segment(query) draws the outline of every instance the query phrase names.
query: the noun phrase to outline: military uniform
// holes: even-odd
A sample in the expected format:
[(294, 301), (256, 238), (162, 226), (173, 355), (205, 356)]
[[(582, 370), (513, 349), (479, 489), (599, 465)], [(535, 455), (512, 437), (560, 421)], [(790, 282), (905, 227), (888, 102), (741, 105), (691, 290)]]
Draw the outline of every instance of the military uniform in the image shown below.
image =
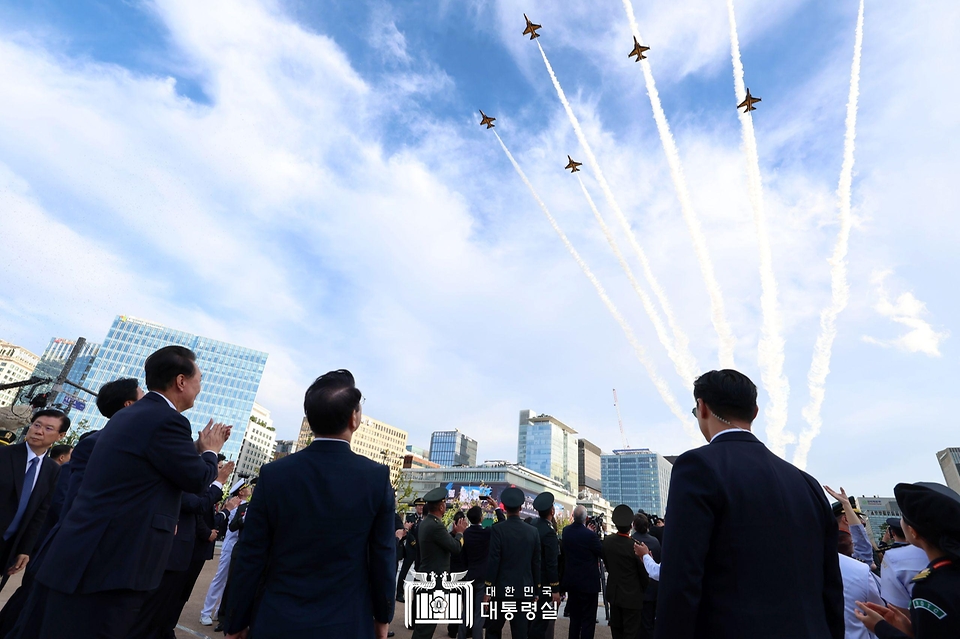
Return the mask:
[[(538, 532), (540, 544), (540, 587), (537, 593), (537, 618), (530, 623), (529, 634), (529, 639), (553, 639), (553, 619), (544, 619), (543, 614), (543, 607), (551, 602), (552, 594), (559, 594), (559, 573), (558, 569), (559, 553), (559, 542), (555, 527), (552, 521), (540, 517), (530, 522)], [(543, 492), (534, 501), (534, 508), (539, 512), (545, 512), (553, 509), (554, 497), (550, 492)]]
[[(955, 639), (960, 636), (960, 495), (945, 486), (933, 483), (921, 482), (914, 484), (897, 484), (895, 493), (905, 521), (923, 538), (924, 532), (931, 537), (928, 541), (940, 548), (945, 555), (934, 560), (912, 580), (913, 587), (910, 611), (914, 639)], [(881, 639), (901, 638), (905, 635), (885, 621), (879, 621), (874, 632)]]
[[(449, 573), (451, 555), (458, 555), (461, 551), (463, 542), (462, 533), (452, 536), (438, 517), (431, 513), (427, 513), (420, 522), (418, 526), (417, 543), (419, 550), (419, 563), (418, 572), (435, 574), (439, 584), (442, 573)], [(428, 639), (433, 637), (437, 624), (419, 624), (414, 627), (412, 639)], [(438, 488), (427, 493), (424, 498), (428, 505), (428, 510), (431, 504), (446, 498), (446, 490)]]
[[(419, 529), (419, 524), (422, 520), (423, 516), (415, 513), (412, 527), (408, 530), (402, 541), (403, 561), (397, 580), (396, 600), (400, 602), (404, 602), (404, 587), (405, 579), (412, 564), (419, 572), (419, 547), (417, 541), (417, 536)], [(425, 503), (421, 497), (414, 501), (414, 506), (423, 506)]]
[[(633, 639), (639, 635), (641, 626), (641, 614), (644, 604), (644, 598), (649, 578), (641, 560), (636, 555), (634, 549), (636, 542), (628, 533), (618, 533), (605, 538), (602, 543), (602, 556), (608, 572), (606, 592), (610, 607), (610, 623), (611, 633), (614, 639)], [(629, 506), (621, 504), (614, 509), (612, 520), (619, 530), (624, 529), (629, 530), (633, 522), (633, 510)]]
[[(519, 515), (508, 515), (507, 520), (492, 527), (485, 585), (494, 588), (495, 594), (490, 609), (496, 608), (496, 618), (491, 618), (487, 626), (486, 638), (499, 638), (506, 620), (507, 606), (516, 606), (510, 622), (513, 639), (525, 639), (528, 635), (529, 620), (528, 613), (532, 616), (535, 606), (534, 598), (540, 589), (541, 569), (540, 537), (536, 529), (523, 521)], [(508, 510), (513, 510), (521, 507), (526, 498), (520, 489), (512, 487), (504, 490), (500, 500)], [(525, 609), (533, 603), (534, 609)]]

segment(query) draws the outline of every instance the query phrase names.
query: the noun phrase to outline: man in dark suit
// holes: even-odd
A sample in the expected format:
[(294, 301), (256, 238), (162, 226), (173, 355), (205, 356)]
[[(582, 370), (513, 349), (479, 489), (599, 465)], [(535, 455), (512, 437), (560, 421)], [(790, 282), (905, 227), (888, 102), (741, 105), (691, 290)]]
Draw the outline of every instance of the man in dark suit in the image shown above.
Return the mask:
[(636, 555), (634, 551), (635, 540), (629, 535), (634, 519), (634, 513), (630, 506), (620, 504), (613, 511), (612, 520), (617, 529), (617, 534), (607, 536), (602, 543), (602, 555), (608, 574), (606, 591), (610, 609), (609, 624), (613, 639), (636, 639), (640, 631), (641, 612), (644, 604), (644, 596), (649, 578), (641, 560)]
[[(36, 554), (29, 563), (19, 588), (0, 612), (0, 637), (10, 635), (9, 639), (36, 639), (39, 635), (48, 593), (47, 587), (34, 580), (51, 542), (58, 532), (64, 516), (69, 510), (83, 476), (87, 462), (95, 444), (99, 431), (88, 431), (80, 436), (70, 461), (61, 467), (60, 475), (44, 527), (48, 532), (41, 531)], [(143, 392), (137, 379), (128, 378), (115, 380), (104, 384), (98, 392), (97, 406), (102, 415), (109, 419), (120, 410), (142, 398)]]
[(192, 351), (180, 346), (167, 346), (150, 355), (145, 362), (145, 377), (149, 393), (140, 401), (117, 413), (100, 433), (75, 499), (48, 551), (46, 559), (36, 578), (50, 589), (40, 638), (45, 639), (96, 637), (102, 639), (125, 637), (149, 591), (159, 586), (172, 546), (183, 492), (197, 493), (207, 488), (217, 475), (217, 454), (230, 434), (230, 427), (210, 422), (194, 443), (190, 422), (179, 413), (192, 407), (201, 387), (201, 374)]
[(173, 545), (159, 586), (148, 595), (135, 622), (128, 632), (129, 639), (176, 639), (175, 629), (183, 607), (181, 600), (183, 592), (190, 580), (190, 591), (199, 574), (199, 570), (194, 574), (191, 568), (197, 568), (193, 561), (195, 549), (199, 544), (196, 538), (198, 521), (206, 511), (212, 511), (214, 506), (223, 496), (223, 483), (228, 480), (234, 469), (235, 463), (229, 462), (221, 467), (216, 480), (204, 491), (198, 494), (182, 493), (179, 516)]
[(512, 607), (514, 614), (510, 620), (511, 636), (517, 639), (526, 639), (529, 625), (528, 615), (535, 610), (535, 598), (540, 589), (541, 573), (541, 555), (539, 534), (535, 528), (525, 523), (520, 514), (526, 498), (522, 490), (514, 486), (503, 490), (500, 499), (506, 511), (506, 521), (493, 527), (490, 540), (490, 548), (487, 564), (485, 586), (494, 588), (494, 597), (484, 594), (484, 602), (496, 608), (496, 615), (491, 608), (486, 635), (488, 639), (499, 639), (506, 621), (507, 606)]
[(744, 375), (733, 370), (708, 371), (694, 382), (695, 414), (708, 445), (682, 454), (673, 465), (663, 543), (655, 636), (659, 639), (746, 639), (775, 637), (782, 639), (842, 638), (844, 634), (843, 595), (837, 548), (837, 524), (818, 481), (770, 452), (749, 430), (758, 411), (756, 386)]
[[(641, 614), (639, 639), (652, 639), (654, 633), (658, 590), (658, 581), (654, 579), (649, 579), (644, 596), (643, 609)], [(661, 560), (661, 546), (659, 540), (651, 534), (650, 522), (646, 514), (641, 511), (634, 518), (633, 525), (634, 531), (631, 536), (635, 540), (646, 545), (655, 562), (659, 564)]]
[(70, 425), (70, 420), (63, 412), (55, 409), (41, 409), (34, 414), (23, 443), (7, 446), (0, 448), (0, 532), (0, 559), (4, 570), (0, 588), (4, 585), (9, 577), (25, 568), (37, 543), (40, 530), (46, 518), (60, 471), (59, 465), (50, 458), (45, 456), (50, 447), (66, 433)]
[(395, 573), (394, 495), (388, 467), (351, 452), (350, 441), (361, 422), (361, 395), (349, 370), (337, 370), (321, 376), (307, 390), (304, 405), (307, 420), (316, 438), (308, 448), (264, 466), (245, 517), (242, 540), (234, 551), (227, 605), (227, 637), (244, 637), (248, 634), (259, 639), (313, 639), (320, 636), (350, 639), (385, 638), (394, 612)]
[[(418, 542), (420, 557), (419, 573), (433, 573), (439, 583), (442, 573), (450, 573), (451, 556), (460, 554), (463, 543), (462, 534), (469, 524), (465, 517), (453, 526), (452, 536), (441, 521), (446, 511), (447, 489), (438, 486), (424, 495), (426, 513), (418, 528)], [(412, 635), (413, 639), (428, 639), (432, 637), (436, 628), (436, 624), (421, 624), (415, 626)]]
[(564, 528), (562, 539), (562, 552), (565, 558), (564, 572), (560, 587), (568, 593), (566, 608), (569, 612), (570, 624), (569, 639), (593, 639), (595, 632), (598, 598), (601, 589), (599, 563), (602, 551), (601, 542), (593, 526), (586, 526), (586, 509), (578, 505), (573, 510), (572, 523)]
[[(466, 620), (460, 627), (458, 634), (458, 639), (465, 639), (469, 633), (473, 639), (482, 639), (484, 623), (479, 614), (484, 593), (484, 581), (492, 527), (485, 528), (482, 524), (484, 517), (482, 506), (476, 505), (467, 510), (466, 516), (470, 524), (463, 532), (463, 546), (461, 552), (467, 573), (465, 580), (471, 582), (473, 586), (473, 607), (474, 615), (470, 626), (471, 620)], [(502, 510), (497, 507), (497, 503), (493, 498), (488, 496), (485, 501), (495, 508), (495, 516), (498, 523), (505, 519)]]
[(559, 542), (555, 527), (554, 516), (555, 496), (549, 492), (544, 492), (535, 497), (533, 505), (540, 516), (532, 522), (539, 536), (541, 555), (540, 589), (537, 594), (537, 617), (530, 623), (529, 634), (530, 639), (544, 639), (548, 636), (552, 639), (555, 620), (544, 618), (544, 606), (550, 606), (555, 614), (560, 598), (558, 565), (559, 553)]

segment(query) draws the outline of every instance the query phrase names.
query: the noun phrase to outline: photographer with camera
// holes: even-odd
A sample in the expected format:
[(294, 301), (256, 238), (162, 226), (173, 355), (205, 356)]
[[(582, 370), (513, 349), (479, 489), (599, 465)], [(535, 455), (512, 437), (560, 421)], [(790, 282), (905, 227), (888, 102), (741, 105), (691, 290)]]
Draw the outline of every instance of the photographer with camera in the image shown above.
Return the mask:
[(561, 588), (568, 593), (566, 608), (569, 612), (571, 639), (592, 639), (595, 633), (598, 598), (601, 588), (601, 580), (599, 562), (602, 552), (602, 547), (595, 522), (587, 525), (587, 517), (585, 508), (579, 504), (573, 511), (573, 522), (564, 528), (562, 539), (562, 552), (565, 557), (565, 567)]

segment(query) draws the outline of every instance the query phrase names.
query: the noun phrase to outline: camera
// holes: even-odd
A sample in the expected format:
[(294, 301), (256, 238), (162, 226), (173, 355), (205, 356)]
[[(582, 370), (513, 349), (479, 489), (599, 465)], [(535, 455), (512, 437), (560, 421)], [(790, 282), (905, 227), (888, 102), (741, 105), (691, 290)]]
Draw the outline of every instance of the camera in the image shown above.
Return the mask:
[(604, 513), (600, 513), (592, 517), (588, 517), (585, 523), (588, 526), (592, 524), (595, 528), (596, 533), (601, 537), (605, 528), (605, 517)]

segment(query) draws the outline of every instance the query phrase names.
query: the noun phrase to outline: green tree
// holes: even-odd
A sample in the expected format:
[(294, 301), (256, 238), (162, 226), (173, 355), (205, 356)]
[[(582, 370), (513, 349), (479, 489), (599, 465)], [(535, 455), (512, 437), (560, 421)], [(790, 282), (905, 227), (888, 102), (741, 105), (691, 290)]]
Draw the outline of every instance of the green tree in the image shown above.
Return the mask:
[(60, 440), (55, 443), (58, 445), (64, 445), (75, 446), (79, 440), (80, 436), (89, 430), (89, 419), (85, 417), (77, 421)]

